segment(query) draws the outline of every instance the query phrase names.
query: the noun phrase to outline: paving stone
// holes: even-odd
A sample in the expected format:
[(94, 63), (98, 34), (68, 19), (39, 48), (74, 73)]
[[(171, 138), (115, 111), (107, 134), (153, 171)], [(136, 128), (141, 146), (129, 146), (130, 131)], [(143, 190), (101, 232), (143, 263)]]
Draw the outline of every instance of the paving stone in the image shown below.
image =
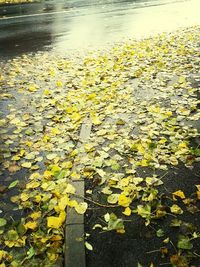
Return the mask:
[(84, 234), (84, 225), (82, 224), (77, 224), (75, 225), (70, 225), (66, 226), (66, 229), (65, 234), (66, 232), (65, 239), (65, 267), (84, 267), (86, 266), (85, 259), (85, 253)]

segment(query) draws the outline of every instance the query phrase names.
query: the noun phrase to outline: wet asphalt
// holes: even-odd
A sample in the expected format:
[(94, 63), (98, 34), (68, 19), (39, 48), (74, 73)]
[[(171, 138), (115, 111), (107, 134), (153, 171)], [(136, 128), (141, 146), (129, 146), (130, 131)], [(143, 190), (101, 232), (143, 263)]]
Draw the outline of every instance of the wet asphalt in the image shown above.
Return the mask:
[(67, 53), (72, 50), (76, 49), (81, 50), (87, 48), (98, 48), (110, 44), (131, 38), (143, 37), (165, 31), (170, 31), (183, 26), (191, 26), (200, 23), (200, 18), (199, 14), (200, 4), (199, 0), (139, 0), (134, 1), (128, 0), (70, 0), (66, 1), (44, 1), (40, 3), (6, 6), (0, 6), (0, 59), (9, 59), (22, 54), (26, 53), (49, 50), (60, 53)]

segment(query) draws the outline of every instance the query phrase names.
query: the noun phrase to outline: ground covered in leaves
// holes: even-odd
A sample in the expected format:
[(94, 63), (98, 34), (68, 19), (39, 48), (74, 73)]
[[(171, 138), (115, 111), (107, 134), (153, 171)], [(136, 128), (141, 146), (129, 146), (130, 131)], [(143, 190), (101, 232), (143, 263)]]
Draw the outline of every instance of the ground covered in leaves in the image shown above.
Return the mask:
[[(27, 55), (2, 63), (0, 76), (1, 94), (1, 169), (0, 192), (1, 196), (0, 211), (0, 266), (63, 266), (64, 227), (67, 207), (74, 209), (80, 214), (86, 214), (86, 247), (89, 251), (88, 264), (94, 256), (94, 261), (89, 266), (101, 266), (93, 264), (99, 253), (93, 234), (101, 236), (111, 233), (120, 241), (118, 254), (127, 255), (127, 250), (120, 250), (120, 243), (126, 241), (127, 247), (135, 240), (140, 247), (138, 236), (129, 238), (134, 231), (138, 232), (142, 243), (147, 234), (151, 241), (144, 252), (134, 254), (134, 250), (129, 252), (136, 260), (135, 266), (153, 266), (168, 265), (180, 267), (199, 266), (198, 240), (199, 236), (198, 222), (200, 192), (199, 173), (199, 159), (200, 155), (198, 125), (200, 114), (198, 108), (199, 103), (198, 95), (200, 76), (199, 46), (200, 29), (196, 27), (169, 34), (163, 34), (152, 38), (120, 44), (104, 52), (91, 52), (82, 57), (65, 57), (48, 53), (40, 53), (33, 55)], [(86, 179), (86, 199), (80, 196), (80, 202), (72, 198), (77, 195), (71, 180)], [(80, 144), (79, 139), (80, 129), (85, 120), (93, 123), (89, 142)], [(115, 262), (113, 266), (131, 266), (132, 262), (125, 262), (125, 256), (123, 262)], [(112, 247), (112, 242), (107, 242), (107, 236), (104, 240), (108, 252)], [(182, 176), (189, 171), (185, 181), (178, 170), (183, 170)], [(135, 225), (139, 219), (139, 228)], [(151, 229), (151, 233), (144, 231)]]

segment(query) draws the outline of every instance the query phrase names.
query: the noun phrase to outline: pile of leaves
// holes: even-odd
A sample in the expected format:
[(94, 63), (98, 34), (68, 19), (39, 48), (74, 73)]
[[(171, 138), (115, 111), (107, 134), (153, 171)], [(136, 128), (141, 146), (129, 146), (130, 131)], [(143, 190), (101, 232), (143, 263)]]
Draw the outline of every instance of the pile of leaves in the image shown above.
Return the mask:
[[(139, 168), (148, 168), (165, 171), (171, 166), (177, 166), (181, 163), (190, 168), (199, 162), (200, 151), (198, 146), (193, 147), (190, 142), (200, 136), (193, 125), (199, 120), (200, 114), (198, 109), (197, 88), (193, 88), (189, 81), (190, 74), (199, 76), (199, 41), (200, 29), (196, 27), (169, 34), (165, 34), (139, 41), (132, 41), (115, 46), (108, 51), (92, 52), (83, 57), (65, 57), (48, 53), (38, 53), (34, 55), (25, 55), (2, 64), (0, 77), (1, 93), (3, 110), (0, 121), (2, 141), (1, 146), (1, 190), (2, 198), (6, 203), (6, 194), (10, 196), (9, 204), (13, 211), (8, 210), (3, 203), (0, 207), (0, 243), (2, 247), (0, 251), (0, 266), (62, 266), (64, 238), (64, 225), (67, 218), (66, 207), (70, 207), (80, 214), (84, 214), (88, 206), (87, 201), (80, 198), (80, 202), (72, 198), (77, 192), (71, 181), (83, 178), (93, 182), (93, 187), (87, 191), (91, 202), (95, 185), (101, 186), (101, 193), (108, 208), (120, 209), (122, 216), (128, 217), (136, 214), (144, 219), (146, 226), (156, 219), (165, 218), (169, 213), (177, 217), (184, 212), (177, 203), (177, 198), (186, 205), (195, 207), (198, 213), (197, 202), (200, 197), (200, 185), (196, 185), (193, 198), (187, 197), (181, 189), (172, 193), (174, 204), (166, 208), (162, 204), (162, 197), (159, 189), (163, 184), (163, 179), (157, 175), (142, 177), (137, 172)], [(198, 238), (200, 234), (195, 230), (180, 238), (178, 245), (179, 253), (170, 257), (172, 266), (189, 266), (185, 251), (193, 249), (191, 240)], [(108, 212), (104, 216), (105, 225), (96, 224), (93, 228), (102, 228), (104, 232), (114, 230), (121, 235), (126, 231), (122, 218)], [(93, 124), (89, 142), (78, 145), (81, 126), (86, 118)], [(88, 240), (86, 248), (93, 249)], [(162, 236), (161, 230), (157, 234)], [(181, 261), (187, 262), (181, 265)]]

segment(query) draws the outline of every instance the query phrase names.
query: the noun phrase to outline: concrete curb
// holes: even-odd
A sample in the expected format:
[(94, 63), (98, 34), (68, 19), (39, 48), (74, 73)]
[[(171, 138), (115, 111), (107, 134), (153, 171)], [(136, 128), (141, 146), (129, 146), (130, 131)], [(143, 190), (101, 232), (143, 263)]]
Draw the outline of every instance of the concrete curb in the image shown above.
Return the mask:
[[(78, 214), (73, 208), (67, 208), (67, 217), (65, 231), (65, 262), (64, 267), (86, 267), (85, 257), (85, 253), (84, 230), (84, 214), (82, 215)], [(89, 140), (92, 126), (92, 124), (90, 120), (86, 118), (83, 122), (81, 128), (79, 141), (77, 145), (77, 149), (81, 148), (82, 145)], [(76, 188), (76, 193), (79, 195), (84, 196), (85, 186), (84, 178), (78, 180), (74, 180), (70, 183)], [(80, 201), (80, 199), (76, 197), (73, 197), (74, 200)], [(72, 168), (75, 172), (76, 165)], [(81, 156), (84, 156), (84, 153), (82, 151)]]

